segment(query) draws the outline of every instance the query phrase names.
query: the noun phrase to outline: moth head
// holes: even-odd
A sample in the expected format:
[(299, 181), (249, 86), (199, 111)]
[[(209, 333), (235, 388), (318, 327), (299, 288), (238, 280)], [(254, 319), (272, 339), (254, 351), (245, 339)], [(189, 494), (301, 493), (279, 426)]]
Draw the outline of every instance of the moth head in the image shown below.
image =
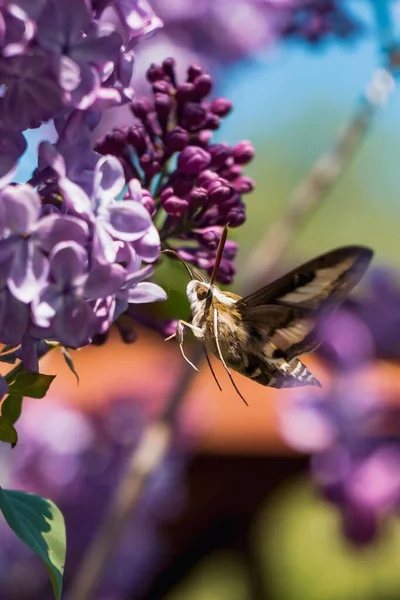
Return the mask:
[(211, 297), (213, 289), (213, 286), (209, 283), (193, 279), (187, 286), (186, 292), (187, 296), (192, 308), (197, 308), (201, 305), (206, 302), (207, 299)]

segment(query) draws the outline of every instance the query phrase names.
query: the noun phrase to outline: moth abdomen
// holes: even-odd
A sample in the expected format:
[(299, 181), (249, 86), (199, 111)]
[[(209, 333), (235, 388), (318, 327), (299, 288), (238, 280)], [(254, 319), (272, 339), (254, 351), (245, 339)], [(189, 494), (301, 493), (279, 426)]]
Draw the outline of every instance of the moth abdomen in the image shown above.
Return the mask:
[(248, 357), (247, 364), (241, 368), (235, 368), (240, 372), (254, 381), (265, 386), (277, 388), (308, 386), (308, 385), (321, 387), (320, 383), (303, 363), (298, 359), (293, 359), (290, 363), (283, 360), (285, 359), (272, 361), (267, 359), (262, 355), (252, 355)]

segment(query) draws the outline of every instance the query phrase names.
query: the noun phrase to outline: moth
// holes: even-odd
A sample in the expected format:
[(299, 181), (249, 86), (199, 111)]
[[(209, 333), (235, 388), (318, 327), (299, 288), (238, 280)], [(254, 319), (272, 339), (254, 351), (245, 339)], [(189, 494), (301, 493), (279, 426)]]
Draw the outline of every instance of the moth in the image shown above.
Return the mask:
[(244, 297), (222, 290), (214, 284), (218, 271), (228, 230), (227, 225), (223, 231), (217, 252), (215, 265), (209, 281), (195, 269), (191, 270), (185, 261), (171, 249), (162, 251), (173, 254), (183, 263), (191, 278), (186, 291), (191, 310), (191, 320), (178, 322), (176, 332), (166, 340), (177, 338), (182, 356), (193, 368), (198, 370), (185, 354), (183, 344), (185, 326), (203, 343), (207, 361), (217, 385), (221, 389), (209, 359), (209, 352), (214, 353), (221, 361), (236, 391), (245, 402), (233, 379), (231, 369), (265, 386), (283, 388), (311, 385), (321, 387), (320, 383), (301, 361), (299, 357), (316, 349), (321, 342), (316, 326), (319, 316), (328, 317), (335, 310), (364, 275), (373, 256), (371, 248), (357, 246), (347, 246), (330, 251), (296, 268), (275, 281)]

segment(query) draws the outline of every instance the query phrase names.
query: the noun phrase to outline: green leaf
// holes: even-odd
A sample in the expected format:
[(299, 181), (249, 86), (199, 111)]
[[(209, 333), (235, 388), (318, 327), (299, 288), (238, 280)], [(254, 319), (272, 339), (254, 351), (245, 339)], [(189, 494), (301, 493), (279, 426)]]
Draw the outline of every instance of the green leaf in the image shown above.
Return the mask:
[(53, 502), (34, 494), (0, 488), (0, 508), (8, 524), (18, 537), (44, 561), (51, 581), (55, 598), (59, 600), (61, 596), (66, 550), (66, 537), (64, 519), (62, 513)]
[(0, 416), (0, 441), (7, 442), (5, 443), (10, 443), (14, 448), (18, 441), (18, 435), (12, 423), (8, 419), (3, 416)]
[(78, 385), (79, 383), (79, 376), (76, 370), (75, 369), (73, 361), (71, 356), (70, 353), (67, 348), (63, 346), (61, 349), (64, 359), (67, 365), (72, 372), (75, 376), (77, 380)]
[(33, 398), (43, 398), (46, 394), (55, 376), (31, 372), (25, 372), (18, 374), (14, 382), (8, 387), (11, 394), (20, 395)]
[(22, 408), (23, 396), (14, 394), (9, 394), (2, 403), (1, 408), (1, 415), (7, 419), (10, 423), (15, 424), (20, 417)]

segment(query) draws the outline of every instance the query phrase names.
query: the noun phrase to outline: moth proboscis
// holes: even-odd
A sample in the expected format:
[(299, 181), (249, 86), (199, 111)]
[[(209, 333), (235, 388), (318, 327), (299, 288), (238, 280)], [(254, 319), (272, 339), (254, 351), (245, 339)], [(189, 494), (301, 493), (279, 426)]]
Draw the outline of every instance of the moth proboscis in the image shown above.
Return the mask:
[(320, 343), (316, 325), (319, 316), (329, 317), (364, 275), (373, 256), (373, 251), (367, 247), (357, 246), (340, 247), (311, 260), (251, 294), (244, 297), (222, 290), (214, 284), (218, 271), (228, 230), (225, 226), (218, 246), (214, 268), (209, 282), (197, 269), (191, 270), (187, 263), (174, 250), (162, 250), (177, 257), (183, 263), (191, 278), (186, 291), (191, 309), (190, 321), (179, 320), (174, 334), (167, 339), (177, 338), (183, 358), (197, 371), (195, 366), (185, 354), (183, 347), (184, 328), (188, 327), (203, 344), (208, 364), (218, 387), (222, 389), (212, 367), (208, 352), (213, 352), (221, 361), (237, 393), (247, 403), (234, 382), (230, 368), (265, 386), (281, 388), (311, 385), (322, 386), (298, 357), (315, 350)]

